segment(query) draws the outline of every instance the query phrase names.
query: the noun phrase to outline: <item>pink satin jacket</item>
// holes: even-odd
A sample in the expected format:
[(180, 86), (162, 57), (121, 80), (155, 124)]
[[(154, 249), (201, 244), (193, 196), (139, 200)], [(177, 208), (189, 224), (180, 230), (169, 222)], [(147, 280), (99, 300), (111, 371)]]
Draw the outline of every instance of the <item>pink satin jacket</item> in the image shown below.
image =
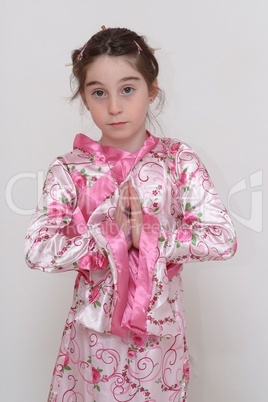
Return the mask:
[[(75, 287), (73, 309), (76, 321), (97, 332), (115, 334), (122, 337), (129, 331), (142, 336), (148, 334), (159, 336), (172, 335), (184, 330), (181, 281), (180, 272), (184, 263), (198, 261), (221, 260), (230, 258), (236, 250), (236, 239), (233, 224), (215, 189), (207, 171), (195, 152), (186, 144), (170, 138), (158, 139), (150, 134), (140, 150), (132, 153), (111, 147), (104, 146), (80, 133), (75, 138), (73, 151), (55, 160), (50, 167), (43, 187), (43, 196), (31, 222), (26, 239), (26, 261), (31, 268), (49, 272), (78, 271)], [(139, 251), (134, 248), (128, 251), (124, 234), (113, 220), (113, 216), (121, 187), (126, 180), (131, 180), (140, 197), (143, 213), (143, 225)]]

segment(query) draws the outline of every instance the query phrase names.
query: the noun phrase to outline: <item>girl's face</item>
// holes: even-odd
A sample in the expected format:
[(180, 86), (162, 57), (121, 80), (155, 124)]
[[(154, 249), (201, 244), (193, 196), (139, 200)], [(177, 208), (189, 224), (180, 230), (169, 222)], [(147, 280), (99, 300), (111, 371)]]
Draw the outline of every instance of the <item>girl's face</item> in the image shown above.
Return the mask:
[(84, 91), (82, 97), (85, 105), (90, 112), (93, 120), (102, 132), (102, 144), (116, 147), (127, 150), (133, 151), (141, 147), (147, 137), (145, 125), (146, 117), (149, 105), (154, 99), (156, 95), (150, 94), (145, 80), (141, 74), (133, 68), (129, 62), (123, 56), (115, 57), (104, 55), (98, 57), (87, 69)]

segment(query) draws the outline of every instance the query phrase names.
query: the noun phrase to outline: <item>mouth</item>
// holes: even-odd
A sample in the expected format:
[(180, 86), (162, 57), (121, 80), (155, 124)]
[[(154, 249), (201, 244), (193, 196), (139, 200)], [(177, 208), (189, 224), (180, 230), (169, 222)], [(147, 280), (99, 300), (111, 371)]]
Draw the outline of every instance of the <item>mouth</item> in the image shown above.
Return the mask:
[(116, 122), (108, 124), (113, 127), (120, 127), (126, 124), (126, 122)]

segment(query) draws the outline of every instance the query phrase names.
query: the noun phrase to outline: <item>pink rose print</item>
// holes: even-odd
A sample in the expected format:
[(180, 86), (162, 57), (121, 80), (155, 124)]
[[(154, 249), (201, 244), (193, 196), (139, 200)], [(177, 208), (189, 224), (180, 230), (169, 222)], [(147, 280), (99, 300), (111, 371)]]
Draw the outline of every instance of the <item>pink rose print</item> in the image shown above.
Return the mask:
[(84, 255), (86, 256), (81, 257), (78, 261), (78, 266), (80, 269), (89, 270), (90, 257), (89, 254)]
[(170, 148), (170, 153), (172, 154), (176, 154), (179, 149), (179, 143), (173, 143)]
[(65, 355), (63, 366), (68, 366), (69, 362), (70, 358), (69, 360), (69, 356), (70, 355), (66, 354)]
[(96, 300), (97, 302), (100, 296), (100, 291), (98, 287), (97, 286), (93, 288), (89, 297), (90, 304), (91, 303), (96, 303)]
[(103, 378), (103, 382), (108, 382), (109, 381), (109, 377), (106, 375), (104, 375)]
[(183, 369), (184, 377), (186, 381), (189, 381), (190, 377), (189, 363), (188, 359), (187, 361), (185, 361), (183, 365)]
[(70, 174), (75, 185), (78, 189), (82, 189), (86, 187), (87, 181), (86, 177), (84, 175), (77, 171), (74, 171), (70, 173)]
[(99, 270), (103, 269), (107, 266), (108, 262), (108, 257), (105, 255), (103, 255), (98, 252), (92, 252), (94, 253), (87, 254), (79, 259), (78, 262), (78, 266), (80, 269), (91, 270)]
[(129, 349), (127, 354), (130, 359), (132, 359), (136, 357), (136, 351), (133, 349)]
[(49, 218), (54, 219), (59, 218), (63, 218), (67, 216), (70, 217), (72, 216), (72, 212), (68, 206), (68, 204), (66, 204), (59, 202), (55, 201), (48, 205), (47, 210), (47, 214)]
[(171, 160), (170, 163), (170, 171), (173, 175), (177, 175), (176, 174), (175, 164), (173, 160)]
[(95, 155), (95, 159), (97, 160), (99, 165), (105, 165), (106, 163), (106, 159), (104, 155), (100, 154), (101, 155)]
[(134, 334), (132, 337), (132, 341), (135, 346), (139, 347), (144, 346), (147, 341), (147, 337), (145, 335), (144, 337)]
[(97, 384), (99, 381), (101, 376), (99, 371), (94, 367), (92, 367), (92, 372), (93, 384)]
[(182, 172), (180, 175), (180, 179), (179, 184), (180, 187), (185, 186), (187, 182), (187, 177), (186, 172)]
[(191, 241), (192, 237), (192, 231), (189, 229), (182, 229), (177, 232), (177, 234), (176, 239), (180, 242), (186, 242)]
[(190, 225), (194, 222), (198, 220), (198, 216), (197, 216), (196, 212), (195, 212), (192, 210), (186, 210), (184, 214), (184, 218), (185, 224), (186, 222), (189, 226)]
[(90, 261), (92, 265), (92, 270), (99, 270), (103, 269), (107, 266), (108, 262), (108, 257), (105, 255), (101, 254), (97, 252), (91, 254), (91, 261)]

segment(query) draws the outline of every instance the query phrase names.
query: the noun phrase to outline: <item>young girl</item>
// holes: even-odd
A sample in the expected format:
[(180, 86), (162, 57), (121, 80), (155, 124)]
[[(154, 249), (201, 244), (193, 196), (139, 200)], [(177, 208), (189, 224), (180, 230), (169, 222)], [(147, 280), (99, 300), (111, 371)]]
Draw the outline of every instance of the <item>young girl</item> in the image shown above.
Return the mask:
[(54, 370), (48, 401), (59, 402), (123, 402), (130, 401), (141, 402), (186, 401), (189, 367), (182, 302), (182, 287), (180, 273), (185, 262), (229, 259), (236, 250), (235, 231), (226, 210), (220, 200), (207, 171), (197, 155), (187, 144), (171, 138), (158, 139), (146, 130), (146, 120), (151, 103), (159, 96), (158, 81), (158, 64), (151, 49), (144, 38), (127, 29), (104, 27), (82, 47), (72, 53), (73, 73), (77, 86), (73, 99), (80, 96), (101, 133), (100, 141), (95, 141), (81, 133), (75, 137), (73, 151), (56, 159), (50, 166), (44, 185), (43, 197), (32, 219), (26, 239), (26, 261), (31, 268), (47, 272), (61, 272), (72, 270), (77, 272), (73, 302), (67, 320)]

